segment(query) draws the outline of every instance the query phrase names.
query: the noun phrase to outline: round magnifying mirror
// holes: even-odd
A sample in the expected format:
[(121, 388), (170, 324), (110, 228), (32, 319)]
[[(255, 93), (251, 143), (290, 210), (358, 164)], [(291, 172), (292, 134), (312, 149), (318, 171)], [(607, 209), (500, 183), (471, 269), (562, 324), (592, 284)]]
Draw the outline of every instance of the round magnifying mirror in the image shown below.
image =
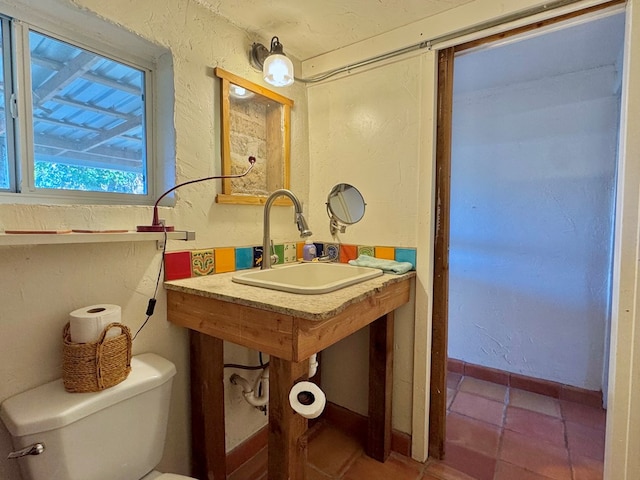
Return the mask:
[(333, 187), (328, 196), (327, 203), (327, 208), (332, 216), (341, 223), (347, 225), (351, 225), (361, 220), (364, 215), (365, 209), (365, 203), (363, 197), (357, 188), (349, 184), (342, 183)]

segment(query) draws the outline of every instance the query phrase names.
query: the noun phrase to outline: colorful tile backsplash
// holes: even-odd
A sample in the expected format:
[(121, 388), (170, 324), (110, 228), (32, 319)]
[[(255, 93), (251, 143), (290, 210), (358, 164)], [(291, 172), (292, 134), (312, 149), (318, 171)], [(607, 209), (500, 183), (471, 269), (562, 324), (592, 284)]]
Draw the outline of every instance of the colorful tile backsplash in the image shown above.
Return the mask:
[(257, 246), (253, 247), (253, 267), (257, 267), (261, 266), (263, 254), (263, 247), (261, 246)]
[(284, 245), (284, 263), (290, 263), (295, 262), (297, 259), (302, 257), (297, 257), (296, 244), (294, 243), (287, 243), (285, 244)]
[[(200, 249), (189, 251), (170, 252), (165, 254), (165, 280), (174, 280), (259, 267), (263, 258), (262, 246), (246, 246), (237, 248), (231, 247)], [(417, 252), (415, 248), (405, 248), (385, 246), (373, 246), (315, 242), (318, 257), (326, 256), (330, 257), (331, 261), (345, 263), (363, 254), (385, 259), (412, 263), (415, 269)], [(278, 263), (293, 263), (302, 257), (302, 249), (305, 242), (293, 242), (274, 245), (274, 250), (278, 257)]]
[(231, 247), (227, 247), (225, 248), (218, 248), (214, 249), (215, 265), (215, 272), (218, 273), (231, 272), (236, 270), (235, 252), (235, 248)]
[(358, 256), (361, 255), (369, 255), (367, 256), (375, 257), (375, 247), (371, 246), (364, 246), (360, 245), (358, 246), (357, 247), (357, 252)]
[(391, 247), (376, 246), (374, 250), (375, 252), (375, 257), (378, 258), (384, 259), (395, 260), (395, 248)]
[(273, 249), (278, 258), (277, 264), (281, 264), (285, 263), (284, 258), (284, 245), (280, 244), (278, 245), (274, 245)]
[(340, 260), (340, 246), (341, 245), (337, 244), (327, 243), (329, 244), (324, 244), (324, 255), (322, 256), (327, 256), (329, 257), (331, 261), (336, 261), (336, 262)]
[(166, 253), (164, 257), (165, 280), (174, 280), (184, 278), (188, 278), (192, 276), (192, 268), (191, 255), (189, 251), (185, 251), (181, 252)]
[(348, 263), (349, 260), (355, 260), (358, 256), (357, 245), (352, 245), (342, 244), (340, 247), (340, 252), (339, 256), (340, 260), (340, 263)]
[(235, 249), (235, 264), (236, 270), (249, 269), (254, 267), (254, 247), (240, 247)]
[(191, 272), (192, 276), (206, 276), (214, 273), (215, 264), (214, 249), (210, 248), (211, 249), (191, 250)]
[(412, 264), (415, 270), (416, 264), (416, 249), (404, 248), (395, 248), (395, 260), (399, 262), (408, 262)]

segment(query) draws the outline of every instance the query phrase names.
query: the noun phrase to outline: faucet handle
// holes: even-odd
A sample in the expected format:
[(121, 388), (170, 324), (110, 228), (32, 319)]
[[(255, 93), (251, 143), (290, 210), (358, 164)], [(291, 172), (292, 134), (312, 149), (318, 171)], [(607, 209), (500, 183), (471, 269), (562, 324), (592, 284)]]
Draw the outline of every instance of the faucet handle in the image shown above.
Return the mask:
[(279, 259), (278, 255), (275, 253), (275, 249), (274, 245), (273, 240), (270, 241), (271, 247), (271, 253), (270, 257), (271, 263), (272, 265), (278, 263)]

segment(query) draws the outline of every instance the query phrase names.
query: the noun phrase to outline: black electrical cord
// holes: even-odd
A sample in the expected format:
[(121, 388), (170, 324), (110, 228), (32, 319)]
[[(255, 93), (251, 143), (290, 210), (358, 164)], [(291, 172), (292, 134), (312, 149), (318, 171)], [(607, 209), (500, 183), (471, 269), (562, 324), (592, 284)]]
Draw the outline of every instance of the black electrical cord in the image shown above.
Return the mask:
[(158, 272), (155, 289), (153, 297), (149, 300), (145, 314), (146, 314), (146, 318), (143, 323), (139, 328), (134, 336), (132, 340), (135, 340), (138, 335), (148, 322), (150, 318), (153, 314), (157, 300), (156, 299), (159, 287), (161, 275), (163, 269), (166, 251), (167, 241), (167, 232), (165, 228), (164, 233), (164, 238), (162, 254), (160, 265)]
[[(162, 257), (157, 277), (155, 289), (153, 297), (149, 300), (146, 312), (146, 318), (135, 334), (132, 340), (135, 340), (138, 335), (148, 322), (154, 311), (157, 300), (156, 299), (164, 264), (167, 242), (167, 232), (165, 228), (164, 233), (164, 240), (162, 253)], [(256, 366), (248, 366), (237, 364), (224, 364), (224, 368), (234, 368), (248, 370), (262, 370), (267, 367), (270, 363), (263, 363), (262, 352), (259, 352), (259, 359), (260, 365)]]
[(253, 366), (249, 366), (237, 364), (224, 364), (224, 368), (236, 368), (246, 370), (262, 370), (269, 366), (269, 362), (264, 363), (263, 360), (263, 355), (261, 351), (259, 351), (259, 361), (260, 365)]
[(266, 367), (268, 366), (268, 362), (267, 364), (263, 364), (256, 366), (249, 366), (237, 364), (224, 364), (224, 368), (234, 368), (246, 370), (262, 370)]

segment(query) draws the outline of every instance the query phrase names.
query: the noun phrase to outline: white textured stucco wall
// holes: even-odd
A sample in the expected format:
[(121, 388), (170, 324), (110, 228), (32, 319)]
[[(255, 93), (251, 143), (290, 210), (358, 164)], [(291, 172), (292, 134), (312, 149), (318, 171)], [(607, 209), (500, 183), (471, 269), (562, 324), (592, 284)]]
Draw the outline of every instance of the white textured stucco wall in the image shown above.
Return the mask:
[[(81, 306), (104, 302), (122, 305), (124, 322), (135, 330), (143, 322), (148, 298), (153, 294), (160, 258), (154, 241), (136, 244), (66, 245), (0, 248), (0, 304), (0, 400), (59, 377), (61, 361), (61, 332), (69, 312)], [(63, 0), (2, 0), (0, 7), (35, 9), (61, 14), (82, 9), (88, 17), (97, 15), (171, 51), (174, 65), (176, 182), (220, 173), (219, 88), (212, 70), (216, 65), (256, 83), (262, 83), (261, 75), (248, 65), (248, 52), (252, 42), (266, 40), (254, 38), (192, 1), (154, 0), (75, 0), (76, 6)], [(177, 191), (175, 208), (162, 208), (161, 216), (179, 229), (195, 230), (198, 239), (192, 243), (170, 242), (169, 250), (260, 244), (262, 233), (262, 207), (215, 204), (215, 194), (221, 190), (218, 182), (206, 182)], [(165, 471), (188, 474), (190, 453), (188, 381), (188, 347), (186, 331), (167, 323), (165, 292), (161, 287), (156, 311), (149, 324), (134, 343), (134, 353), (155, 352), (173, 361), (177, 367), (167, 444), (160, 468)], [(0, 226), (7, 228), (134, 228), (151, 220), (151, 207), (14, 205), (0, 204)], [(309, 197), (306, 92), (302, 83), (278, 91), (296, 102), (292, 112), (291, 189), (308, 205)], [(227, 448), (231, 449), (265, 424), (266, 417), (245, 403), (237, 390), (227, 389)], [(275, 241), (290, 239), (297, 234), (290, 209), (277, 207), (272, 216), (272, 232)], [(257, 362), (257, 353), (227, 344), (227, 361), (249, 363)], [(16, 463), (6, 461), (4, 453), (0, 458), (0, 480), (19, 480)], [(11, 450), (10, 437), (0, 424), (0, 453)]]
[[(313, 86), (309, 88), (311, 198), (325, 198), (335, 183), (351, 183), (360, 190), (367, 204), (364, 218), (338, 237), (341, 242), (351, 244), (415, 247), (418, 227), (417, 214), (418, 169), (420, 156), (421, 116), (420, 93), (421, 87), (420, 56), (409, 58), (344, 78)], [(323, 386), (330, 400), (362, 414), (367, 414), (368, 350), (368, 330), (364, 330), (327, 349), (322, 358)], [(413, 360), (413, 307), (412, 302), (396, 311), (394, 361), (393, 427), (405, 432), (411, 432), (411, 420)], [(330, 239), (329, 223), (324, 204), (315, 202), (311, 206), (311, 214), (314, 221), (314, 232), (319, 231), (321, 238)]]
[[(449, 356), (472, 363), (593, 390), (601, 390), (605, 328), (609, 321), (609, 308), (614, 188), (617, 155), (619, 100), (613, 57), (609, 66), (494, 88), (457, 94), (454, 88), (451, 206), (451, 235), (449, 259)], [(455, 74), (474, 79), (474, 71), (466, 61), (481, 52), (457, 58)], [(520, 43), (503, 48), (507, 70), (519, 57)]]

